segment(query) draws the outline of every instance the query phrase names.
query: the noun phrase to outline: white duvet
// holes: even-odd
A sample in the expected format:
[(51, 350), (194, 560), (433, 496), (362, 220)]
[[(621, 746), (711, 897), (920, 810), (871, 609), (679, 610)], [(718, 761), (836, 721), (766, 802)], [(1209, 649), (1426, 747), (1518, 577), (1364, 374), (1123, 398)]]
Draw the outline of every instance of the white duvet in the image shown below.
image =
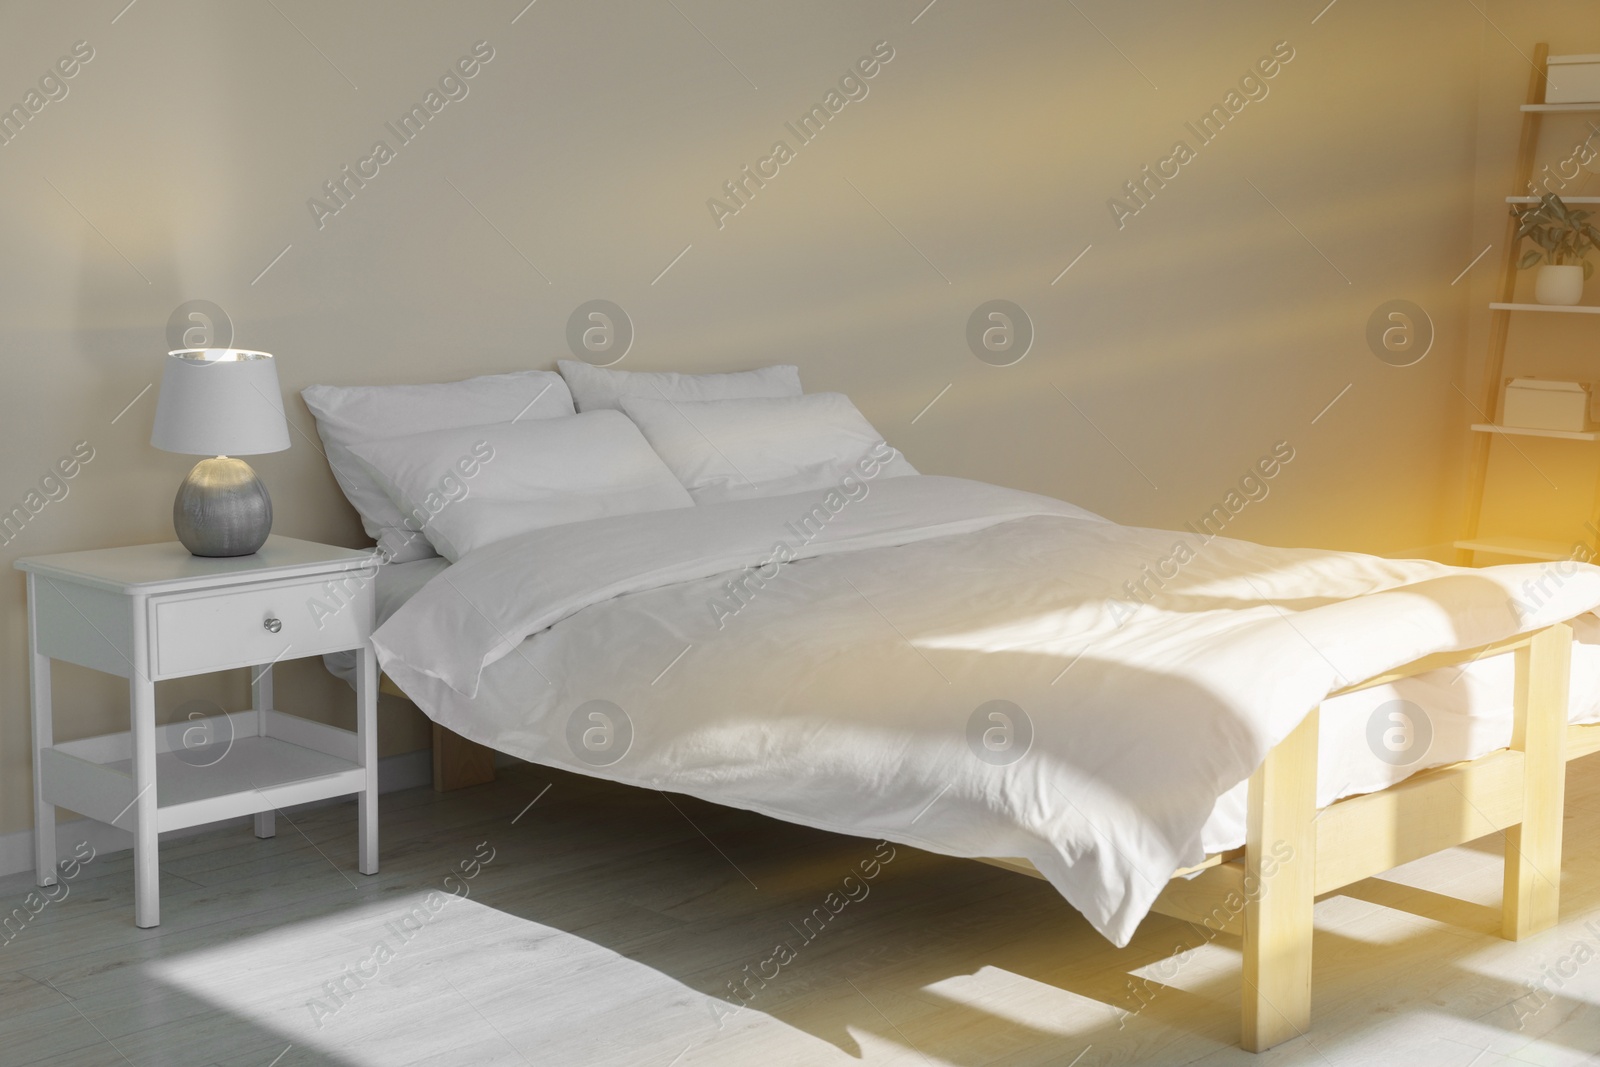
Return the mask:
[(382, 668), (437, 722), (512, 755), (642, 786), (668, 789), (830, 830), (889, 839), (956, 856), (1025, 856), (1112, 942), (1125, 944), (1174, 870), (1200, 861), (1240, 797), (1232, 791), (1328, 692), (1434, 652), (1475, 646), (1600, 607), (1600, 568), (1532, 565), (1471, 570), (1328, 551), (1272, 549), (1224, 539), (1120, 526), (1056, 500), (960, 479), (925, 476), (858, 484), (859, 498), (809, 493), (618, 517), (536, 531), (479, 549), (426, 583), (373, 636)]

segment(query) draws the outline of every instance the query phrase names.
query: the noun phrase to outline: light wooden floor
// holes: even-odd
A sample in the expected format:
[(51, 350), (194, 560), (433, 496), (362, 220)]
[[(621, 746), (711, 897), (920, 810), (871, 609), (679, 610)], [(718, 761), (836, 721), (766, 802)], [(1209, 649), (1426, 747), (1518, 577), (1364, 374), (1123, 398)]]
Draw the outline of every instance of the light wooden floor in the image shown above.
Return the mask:
[[(1310, 1035), (1256, 1058), (1237, 1050), (1238, 946), (1222, 937), (1177, 959), (1174, 950), (1201, 941), (1192, 927), (1153, 915), (1128, 950), (1110, 949), (1044, 882), (902, 848), (860, 899), (805, 937), (798, 928), (873, 846), (708, 805), (525, 766), (493, 785), (442, 797), (424, 789), (383, 797), (383, 873), (367, 879), (354, 872), (355, 812), (349, 803), (281, 819), (278, 838), (258, 842), (245, 827), (179, 841), (162, 852), (163, 927), (143, 932), (132, 926), (129, 855), (94, 860), (0, 952), (0, 1064), (298, 1067), (304, 1065), (630, 1064), (663, 1066), (860, 1064), (1342, 1064), (1472, 1065), (1600, 1062), (1600, 759), (1571, 765), (1562, 927), (1519, 946), (1496, 938), (1500, 843), (1493, 838), (1430, 859), (1317, 907), (1315, 1027)], [(741, 1011), (719, 1022), (711, 1006), (785, 940), (795, 954)], [(483, 842), (495, 858), (407, 941), (391, 924), (462, 883), (445, 881)], [(322, 986), (363, 966), (370, 979), (339, 1005)], [(31, 878), (0, 879), (5, 910), (23, 903)], [(1424, 919), (1403, 909), (1446, 909), (1459, 926)], [(1442, 890), (1471, 901), (1458, 905), (1429, 897)], [(394, 955), (373, 964), (380, 940)], [(1529, 994), (1543, 976), (1549, 996)]]

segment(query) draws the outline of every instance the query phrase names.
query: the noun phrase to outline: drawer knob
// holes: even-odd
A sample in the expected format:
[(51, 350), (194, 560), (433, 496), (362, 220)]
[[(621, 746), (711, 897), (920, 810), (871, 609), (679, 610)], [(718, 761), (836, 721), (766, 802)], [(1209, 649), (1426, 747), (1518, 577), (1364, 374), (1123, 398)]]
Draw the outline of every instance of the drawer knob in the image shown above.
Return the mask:
[(267, 631), (275, 634), (281, 631), (282, 625), (281, 620), (275, 617), (269, 617), (264, 620), (263, 625)]

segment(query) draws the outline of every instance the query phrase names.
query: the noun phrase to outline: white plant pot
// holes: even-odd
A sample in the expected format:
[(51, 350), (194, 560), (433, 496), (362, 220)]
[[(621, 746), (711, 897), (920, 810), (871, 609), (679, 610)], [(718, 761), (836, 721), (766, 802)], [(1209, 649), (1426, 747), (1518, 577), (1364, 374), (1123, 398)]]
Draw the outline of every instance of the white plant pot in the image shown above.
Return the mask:
[(1541, 266), (1536, 277), (1535, 296), (1538, 303), (1548, 305), (1577, 305), (1582, 301), (1584, 289), (1584, 269), (1582, 265), (1546, 265)]

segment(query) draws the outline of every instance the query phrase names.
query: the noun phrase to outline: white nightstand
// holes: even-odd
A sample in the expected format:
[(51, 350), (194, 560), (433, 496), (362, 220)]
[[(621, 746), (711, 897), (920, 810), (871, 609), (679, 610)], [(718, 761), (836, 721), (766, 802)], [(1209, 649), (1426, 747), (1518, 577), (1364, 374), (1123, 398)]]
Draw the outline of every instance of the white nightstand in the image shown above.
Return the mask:
[[(32, 673), (36, 874), (40, 887), (56, 883), (55, 806), (61, 806), (134, 833), (135, 919), (139, 928), (159, 925), (158, 833), (254, 813), (257, 836), (272, 837), (276, 808), (351, 794), (359, 794), (359, 870), (377, 873), (376, 667), (369, 640), (373, 624), (376, 554), (274, 536), (254, 555), (229, 558), (195, 558), (177, 542), (26, 558), (15, 562), (27, 575)], [(357, 730), (350, 732), (281, 713), (273, 707), (271, 668), (277, 661), (349, 650), (357, 652)], [(55, 658), (129, 679), (131, 732), (53, 744), (50, 662)], [(242, 667), (253, 667), (253, 709), (155, 725), (155, 681)]]

